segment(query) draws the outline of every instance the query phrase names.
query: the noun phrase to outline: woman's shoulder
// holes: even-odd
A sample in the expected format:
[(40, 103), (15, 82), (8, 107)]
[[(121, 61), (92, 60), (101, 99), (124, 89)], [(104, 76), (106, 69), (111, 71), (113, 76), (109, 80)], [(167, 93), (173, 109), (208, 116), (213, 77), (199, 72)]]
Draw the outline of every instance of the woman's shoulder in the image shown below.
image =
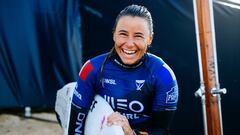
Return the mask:
[(97, 56), (90, 59), (91, 63), (96, 64), (102, 63), (106, 57), (107, 57), (108, 53), (103, 53), (105, 54), (101, 54)]
[(154, 67), (155, 66), (160, 67), (164, 65), (165, 63), (163, 60), (163, 59), (158, 56), (151, 53), (147, 53), (147, 63), (149, 66), (153, 66)]
[(95, 70), (99, 70), (99, 69), (101, 66), (104, 60), (108, 54), (109, 53), (105, 53), (100, 55), (99, 55), (87, 60), (82, 67), (82, 69), (89, 68)]
[(161, 58), (153, 54), (149, 53), (147, 54), (148, 56), (147, 64), (150, 69), (152, 73), (166, 73), (171, 74), (172, 77), (174, 74), (172, 70), (168, 64), (164, 62), (165, 61)]

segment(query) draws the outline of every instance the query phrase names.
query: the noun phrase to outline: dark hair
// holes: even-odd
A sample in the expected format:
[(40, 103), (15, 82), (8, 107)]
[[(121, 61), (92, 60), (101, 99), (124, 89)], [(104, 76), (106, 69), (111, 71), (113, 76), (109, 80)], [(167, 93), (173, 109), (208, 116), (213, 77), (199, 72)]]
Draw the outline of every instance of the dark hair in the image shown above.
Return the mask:
[[(141, 18), (146, 19), (147, 23), (148, 21), (150, 34), (153, 33), (153, 26), (151, 14), (146, 7), (138, 5), (130, 5), (126, 7), (118, 14), (118, 15), (115, 21), (114, 28), (113, 26), (113, 31), (115, 31), (117, 24), (120, 18), (124, 16), (141, 17)], [(102, 79), (103, 69), (106, 62), (111, 56), (112, 55), (114, 51), (114, 46), (110, 51), (106, 58), (104, 60), (101, 66), (100, 73), (100, 80), (102, 84), (103, 88), (104, 87), (104, 83)]]
[(113, 31), (115, 31), (117, 24), (119, 20), (122, 16), (126, 16), (139, 17), (143, 18), (148, 22), (149, 26), (150, 35), (153, 31), (153, 27), (152, 18), (151, 14), (146, 7), (138, 5), (131, 5), (129, 6), (128, 6), (121, 11), (118, 15), (115, 21), (114, 28), (113, 26)]

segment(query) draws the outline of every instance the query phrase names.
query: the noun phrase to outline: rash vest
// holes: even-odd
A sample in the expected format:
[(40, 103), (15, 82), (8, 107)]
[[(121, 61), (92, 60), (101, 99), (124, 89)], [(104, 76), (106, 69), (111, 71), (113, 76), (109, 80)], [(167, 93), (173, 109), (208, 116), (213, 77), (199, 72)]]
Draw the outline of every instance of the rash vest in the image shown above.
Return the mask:
[(109, 103), (113, 110), (119, 112), (127, 117), (132, 128), (133, 126), (143, 124), (148, 121), (151, 116), (151, 111), (163, 111), (176, 110), (177, 106), (178, 96), (178, 87), (176, 77), (171, 69), (162, 59), (155, 55), (148, 53), (146, 53), (140, 61), (136, 64), (132, 66), (124, 65), (116, 54), (110, 57), (106, 62), (103, 69), (102, 76), (101, 78), (100, 71), (103, 61), (107, 57), (107, 53), (98, 56), (87, 61), (83, 66), (79, 74), (79, 78), (74, 92), (72, 103), (76, 106), (83, 108), (89, 108), (95, 95), (95, 94), (99, 94)]

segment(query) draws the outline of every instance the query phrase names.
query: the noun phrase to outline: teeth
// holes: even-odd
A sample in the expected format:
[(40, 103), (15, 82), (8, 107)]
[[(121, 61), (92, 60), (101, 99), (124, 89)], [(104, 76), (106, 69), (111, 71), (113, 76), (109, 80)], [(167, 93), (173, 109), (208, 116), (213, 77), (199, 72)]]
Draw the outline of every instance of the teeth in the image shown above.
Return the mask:
[(134, 54), (136, 51), (127, 50), (123, 49), (123, 52), (127, 54)]

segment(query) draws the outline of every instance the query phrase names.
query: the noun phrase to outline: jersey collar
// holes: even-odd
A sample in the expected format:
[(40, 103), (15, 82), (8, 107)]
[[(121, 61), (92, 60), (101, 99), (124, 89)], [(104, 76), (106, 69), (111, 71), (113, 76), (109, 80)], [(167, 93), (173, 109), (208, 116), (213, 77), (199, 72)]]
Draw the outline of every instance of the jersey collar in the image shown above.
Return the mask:
[(124, 68), (131, 69), (136, 68), (142, 65), (144, 61), (146, 56), (145, 57), (146, 54), (143, 55), (143, 56), (137, 63), (129, 65), (128, 64), (124, 64), (116, 52), (114, 50), (112, 57), (112, 61), (116, 64)]

